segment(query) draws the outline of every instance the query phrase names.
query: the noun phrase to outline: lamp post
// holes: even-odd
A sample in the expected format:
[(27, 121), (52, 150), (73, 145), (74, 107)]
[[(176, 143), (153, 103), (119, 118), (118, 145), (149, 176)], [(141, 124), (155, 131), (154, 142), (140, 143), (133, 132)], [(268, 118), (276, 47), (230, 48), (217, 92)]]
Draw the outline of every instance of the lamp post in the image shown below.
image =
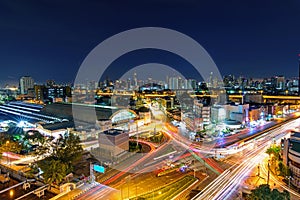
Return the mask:
[(269, 185), (269, 181), (270, 173), (270, 166), (269, 161), (271, 160), (268, 160), (268, 168), (267, 181), (267, 185)]

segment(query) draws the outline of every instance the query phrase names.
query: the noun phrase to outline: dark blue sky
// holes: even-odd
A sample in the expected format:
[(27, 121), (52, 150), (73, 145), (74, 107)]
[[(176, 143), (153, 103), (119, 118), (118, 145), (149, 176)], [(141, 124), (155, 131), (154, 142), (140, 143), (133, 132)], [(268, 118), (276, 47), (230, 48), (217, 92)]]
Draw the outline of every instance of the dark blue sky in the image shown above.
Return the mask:
[[(16, 81), (21, 75), (31, 75), (38, 83), (50, 79), (54, 79), (58, 82), (73, 82), (78, 68), (85, 57), (93, 48), (108, 37), (125, 30), (138, 27), (155, 26), (174, 29), (190, 36), (200, 43), (210, 54), (219, 68), (222, 75), (229, 74), (243, 75), (250, 77), (263, 77), (282, 74), (288, 77), (297, 76), (297, 55), (300, 51), (300, 0), (253, 0), (249, 1), (233, 0), (208, 1), (194, 0), (123, 0), (119, 1), (111, 0), (18, 0), (0, 0), (0, 83)], [(120, 76), (117, 72), (124, 66), (132, 66), (153, 61), (158, 62), (179, 68), (185, 68), (193, 77), (193, 72), (184, 66), (187, 64), (163, 52), (137, 52), (138, 57), (130, 55), (116, 63), (109, 71), (109, 76), (113, 78)]]

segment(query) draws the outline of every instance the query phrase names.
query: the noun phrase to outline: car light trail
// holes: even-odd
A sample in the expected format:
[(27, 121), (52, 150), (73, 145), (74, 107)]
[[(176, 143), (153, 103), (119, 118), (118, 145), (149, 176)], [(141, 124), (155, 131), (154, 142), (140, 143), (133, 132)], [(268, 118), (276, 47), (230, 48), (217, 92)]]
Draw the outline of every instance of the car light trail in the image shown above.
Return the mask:
[(267, 157), (266, 150), (269, 145), (269, 141), (271, 141), (275, 138), (277, 140), (285, 136), (282, 132), (291, 128), (291, 126), (296, 126), (299, 122), (299, 118), (280, 127), (273, 129), (270, 134), (263, 138), (260, 145), (256, 149), (252, 150), (248, 150), (243, 157), (246, 158), (239, 164), (233, 165), (232, 167), (225, 171), (193, 198), (193, 200), (197, 199), (214, 200), (220, 200), (229, 199), (235, 190), (240, 184), (241, 182), (257, 164), (262, 160)]

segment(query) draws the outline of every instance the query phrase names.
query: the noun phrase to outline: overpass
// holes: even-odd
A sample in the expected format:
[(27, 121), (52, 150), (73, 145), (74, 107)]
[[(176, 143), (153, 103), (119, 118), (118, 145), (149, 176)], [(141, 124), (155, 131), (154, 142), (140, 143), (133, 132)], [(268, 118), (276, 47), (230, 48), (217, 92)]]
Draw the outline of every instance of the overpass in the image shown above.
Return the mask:
[[(170, 93), (166, 92), (162, 93), (137, 93), (133, 91), (114, 91), (112, 92), (97, 92), (97, 95), (102, 96), (112, 96), (114, 95), (119, 96), (117, 95), (124, 96), (129, 96), (140, 95), (145, 97), (154, 98), (159, 97), (176, 96), (176, 92)], [(216, 94), (202, 94), (196, 95), (198, 94), (191, 94), (190, 92), (190, 96), (193, 97), (207, 97), (216, 98), (219, 96)]]
[[(300, 104), (300, 96), (296, 96), (282, 95), (261, 95), (262, 101), (264, 103), (277, 103), (277, 102), (281, 103), (285, 103)], [(228, 95), (228, 99), (233, 100), (240, 100), (242, 99), (244, 95)], [(250, 94), (249, 96), (251, 96)]]
[[(115, 90), (117, 91), (109, 92), (97, 92), (97, 95), (104, 96), (111, 96), (115, 95), (126, 96), (132, 96), (139, 95), (139, 94), (147, 98), (157, 98), (171, 96), (176, 96), (176, 91), (173, 93), (163, 92), (165, 93), (137, 93), (134, 91), (121, 91)], [(283, 103), (283, 102), (296, 104), (300, 104), (300, 96), (280, 95), (260, 95), (263, 103), (274, 102), (279, 102)], [(218, 94), (194, 94), (194, 92), (188, 91), (189, 95), (194, 98), (195, 97), (203, 97), (218, 98)], [(236, 94), (230, 94), (229, 96), (228, 94), (228, 99), (233, 100), (240, 100), (246, 95)], [(248, 95), (251, 96), (251, 95), (252, 94)]]

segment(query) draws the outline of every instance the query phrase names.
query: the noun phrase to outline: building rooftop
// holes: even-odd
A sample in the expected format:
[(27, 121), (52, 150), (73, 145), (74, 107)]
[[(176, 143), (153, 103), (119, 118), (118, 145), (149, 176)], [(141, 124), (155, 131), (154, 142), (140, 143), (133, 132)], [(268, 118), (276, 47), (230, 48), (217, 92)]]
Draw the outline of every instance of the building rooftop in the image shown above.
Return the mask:
[(291, 141), (291, 149), (297, 152), (300, 152), (300, 141), (292, 140)]
[(291, 139), (300, 140), (300, 132), (293, 132), (292, 136), (291, 134)]
[(225, 124), (230, 125), (240, 125), (241, 123), (239, 121), (228, 119), (227, 118), (224, 122)]
[(67, 122), (59, 122), (52, 124), (48, 124), (42, 125), (44, 129), (51, 130), (51, 131), (61, 129), (72, 128), (74, 127), (74, 123), (73, 121), (69, 121)]
[(60, 117), (68, 119), (71, 121), (73, 120), (73, 115), (74, 109), (77, 113), (81, 113), (81, 115), (76, 117), (80, 117), (82, 118), (78, 119), (79, 121), (90, 122), (94, 123), (95, 121), (94, 117), (90, 115), (91, 112), (96, 114), (96, 118), (99, 119), (109, 119), (113, 113), (119, 110), (118, 108), (109, 106), (90, 105), (86, 104), (80, 104), (72, 103), (74, 104), (60, 103), (55, 103), (47, 105), (41, 110), (41, 113)]
[(115, 129), (109, 129), (111, 130), (104, 131), (103, 134), (110, 135), (114, 136), (119, 135), (125, 132), (123, 130)]

